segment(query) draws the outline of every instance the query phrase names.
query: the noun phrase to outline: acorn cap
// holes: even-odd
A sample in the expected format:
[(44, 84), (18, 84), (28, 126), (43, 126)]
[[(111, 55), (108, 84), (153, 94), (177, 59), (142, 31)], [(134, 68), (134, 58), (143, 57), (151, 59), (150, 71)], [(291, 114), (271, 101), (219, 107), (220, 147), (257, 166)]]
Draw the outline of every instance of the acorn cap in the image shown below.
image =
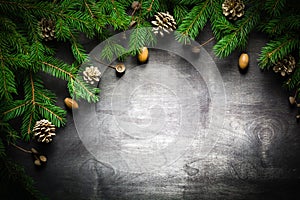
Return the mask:
[(122, 73), (125, 72), (126, 68), (124, 64), (120, 63), (118, 63), (115, 67), (115, 68), (118, 73)]

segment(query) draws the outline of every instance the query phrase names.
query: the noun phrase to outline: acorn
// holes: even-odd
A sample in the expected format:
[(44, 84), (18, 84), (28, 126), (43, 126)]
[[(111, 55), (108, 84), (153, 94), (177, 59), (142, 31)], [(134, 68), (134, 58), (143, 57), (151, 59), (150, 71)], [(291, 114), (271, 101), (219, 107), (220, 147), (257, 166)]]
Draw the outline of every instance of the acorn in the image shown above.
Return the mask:
[(70, 98), (65, 98), (64, 101), (65, 105), (70, 109), (78, 109), (79, 108), (78, 104), (74, 99)]
[(117, 76), (122, 76), (125, 72), (126, 68), (124, 64), (122, 63), (118, 63), (115, 67), (116, 72)]
[(239, 58), (239, 67), (241, 70), (245, 70), (248, 66), (249, 62), (249, 58), (248, 54), (244, 53), (242, 53)]
[(192, 52), (196, 54), (199, 54), (201, 49), (201, 47), (199, 46), (193, 46), (192, 48)]
[(31, 152), (34, 154), (38, 154), (38, 152), (35, 148), (31, 148)]
[(47, 159), (44, 155), (40, 155), (39, 158), (39, 160), (45, 163), (46, 161), (47, 163)]
[(41, 166), (41, 163), (39, 159), (36, 159), (34, 162), (35, 165), (37, 166)]
[(144, 63), (148, 61), (149, 54), (148, 52), (148, 48), (146, 47), (142, 47), (139, 52), (138, 56), (138, 60), (140, 63)]
[(292, 96), (290, 96), (289, 99), (289, 103), (292, 105), (294, 105), (296, 102), (295, 98)]

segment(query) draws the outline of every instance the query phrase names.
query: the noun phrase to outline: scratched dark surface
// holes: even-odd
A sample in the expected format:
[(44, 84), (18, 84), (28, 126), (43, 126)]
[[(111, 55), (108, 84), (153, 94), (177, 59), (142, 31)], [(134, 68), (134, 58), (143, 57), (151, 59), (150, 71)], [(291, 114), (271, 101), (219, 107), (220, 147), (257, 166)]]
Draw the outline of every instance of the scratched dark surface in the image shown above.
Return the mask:
[[(36, 169), (33, 165), (30, 157), (14, 149), (10, 149), (10, 153), (17, 162), (23, 164), (27, 172), (36, 180), (38, 188), (51, 199), (225, 199), (300, 199), (300, 137), (299, 132), (300, 124), (295, 121), (296, 110), (289, 107), (287, 99), (288, 95), (281, 87), (280, 78), (271, 72), (261, 72), (257, 65), (257, 58), (261, 48), (268, 39), (262, 35), (255, 33), (250, 36), (248, 47), (245, 51), (250, 55), (250, 63), (248, 72), (243, 75), (238, 71), (237, 62), (240, 52), (236, 51), (226, 59), (219, 59), (212, 53), (213, 42), (204, 47), (216, 63), (222, 77), (227, 101), (218, 103), (225, 106), (225, 112), (221, 129), (210, 134), (202, 141), (200, 136), (182, 156), (169, 166), (156, 167), (154, 171), (132, 170), (135, 165), (130, 165), (130, 171), (119, 170), (121, 164), (117, 167), (103, 162), (94, 156), (83, 143), (76, 130), (71, 111), (68, 111), (67, 126), (58, 130), (56, 137), (51, 145), (29, 144), (37, 147), (48, 156), (48, 163), (43, 169)], [(148, 64), (153, 66), (166, 60), (168, 65), (173, 67), (180, 66), (179, 73), (189, 76), (190, 85), (193, 89), (193, 93), (199, 101), (193, 115), (187, 115), (184, 120), (192, 120), (196, 117), (201, 117), (199, 127), (205, 128), (209, 119), (209, 114), (210, 95), (201, 75), (194, 75), (198, 72), (191, 66), (191, 70), (187, 70), (189, 66), (188, 62), (169, 53), (160, 51), (150, 51), (152, 57)], [(154, 102), (165, 105), (164, 109), (168, 110), (167, 116), (176, 116), (177, 109), (176, 104), (168, 104), (157, 97), (161, 96), (170, 100), (174, 99), (174, 94), (167, 89), (163, 89), (158, 86), (143, 86), (136, 91), (131, 92), (131, 102), (135, 109), (145, 106), (144, 101)], [(46, 87), (55, 91), (59, 98), (58, 105), (64, 107), (63, 100), (68, 94), (65, 82), (46, 77)], [(161, 120), (160, 109), (154, 108), (145, 116), (137, 111), (130, 114), (131, 119), (147, 124), (148, 117), (156, 117)], [(135, 72), (140, 80), (152, 76), (154, 71), (159, 74), (159, 68), (152, 67), (153, 71), (144, 68), (128, 70), (125, 75), (134, 77)], [(57, 56), (68, 62), (73, 60), (68, 44), (59, 44)], [(182, 109), (190, 109), (194, 102), (193, 98), (184, 99), (190, 95), (179, 86), (177, 98), (185, 100)], [(109, 94), (113, 94), (115, 85), (100, 86), (103, 91), (102, 99), (109, 98)], [(199, 44), (204, 42), (213, 35), (207, 26), (198, 39)], [(104, 107), (101, 102), (96, 105), (96, 112), (99, 120), (106, 116)], [(100, 85), (115, 80), (114, 74), (110, 71), (103, 78)], [(98, 42), (83, 40), (87, 50), (92, 50)], [(162, 76), (162, 78), (177, 83), (178, 75)], [(176, 121), (171, 120), (167, 127), (166, 131), (176, 129)], [(103, 120), (103, 130), (112, 131), (111, 127)], [(156, 165), (158, 161), (154, 159), (147, 162), (147, 166)], [(135, 59), (126, 60), (128, 66), (135, 63)], [(109, 143), (104, 143), (107, 152), (111, 152)], [(121, 84), (126, 84), (127, 79), (123, 77)], [(194, 130), (184, 130), (191, 135)], [(126, 121), (125, 115), (119, 120)], [(123, 89), (118, 94), (127, 93)], [(188, 136), (181, 139), (189, 141)]]

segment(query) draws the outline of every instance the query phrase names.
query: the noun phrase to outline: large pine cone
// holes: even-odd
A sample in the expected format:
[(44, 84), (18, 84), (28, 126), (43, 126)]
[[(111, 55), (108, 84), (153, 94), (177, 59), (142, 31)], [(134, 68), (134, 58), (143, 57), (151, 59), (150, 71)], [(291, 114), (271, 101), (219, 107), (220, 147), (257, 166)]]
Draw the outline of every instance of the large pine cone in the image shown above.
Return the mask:
[(245, 6), (242, 0), (225, 0), (223, 4), (222, 5), (223, 14), (231, 20), (236, 20), (244, 15), (244, 10)]
[(274, 65), (273, 70), (275, 73), (279, 73), (280, 71), (281, 76), (283, 76), (290, 75), (294, 70), (296, 66), (296, 62), (294, 57), (290, 55), (288, 56), (282, 60), (279, 61)]
[(48, 20), (44, 18), (43, 17), (39, 23), (41, 29), (41, 33), (42, 37), (45, 41), (50, 41), (56, 38), (55, 35), (55, 23), (54, 21), (49, 19), (50, 20)]
[(160, 33), (161, 36), (165, 35), (164, 34), (164, 32), (169, 33), (174, 30), (176, 29), (176, 23), (172, 15), (171, 16), (168, 12), (166, 13), (162, 12), (158, 12), (156, 16), (155, 14), (155, 21), (151, 21), (151, 22), (154, 26), (153, 28), (154, 34), (156, 34)]
[(45, 119), (43, 119), (41, 120), (36, 122), (36, 123), (33, 129), (34, 135), (38, 142), (41, 142), (48, 143), (52, 141), (52, 137), (56, 135), (54, 132), (55, 132), (55, 126), (49, 121)]

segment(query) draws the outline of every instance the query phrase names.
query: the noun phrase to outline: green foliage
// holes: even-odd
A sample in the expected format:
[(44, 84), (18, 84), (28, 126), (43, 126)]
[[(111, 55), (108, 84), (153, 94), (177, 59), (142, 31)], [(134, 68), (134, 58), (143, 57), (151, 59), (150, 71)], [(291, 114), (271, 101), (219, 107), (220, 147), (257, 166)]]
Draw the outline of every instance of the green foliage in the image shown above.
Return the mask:
[[(210, 12), (210, 0), (206, 0), (206, 1), (200, 3), (192, 8), (192, 9), (183, 20), (179, 27), (178, 27), (177, 31), (183, 35), (182, 37), (188, 36), (192, 38), (193, 40), (198, 35), (200, 30), (202, 30), (206, 23), (209, 18)], [(179, 41), (182, 41), (181, 37), (180, 39), (179, 37)]]
[(262, 24), (261, 28), (263, 32), (264, 32), (271, 36), (276, 36), (287, 33), (291, 31), (296, 31), (300, 29), (300, 14), (288, 14), (283, 16), (282, 16), (271, 19), (268, 21)]
[(266, 0), (265, 7), (264, 5), (265, 9), (269, 15), (276, 16), (280, 16), (284, 7), (284, 6), (286, 2), (286, 0)]
[(27, 175), (24, 169), (7, 158), (6, 156), (0, 155), (0, 170), (1, 168), (0, 175), (1, 199), (19, 199), (21, 198), (25, 200), (46, 199), (46, 198), (41, 195), (34, 185), (34, 182), (32, 178)]
[(299, 36), (297, 35), (287, 34), (285, 35), (280, 37), (275, 40), (271, 40), (266, 46), (262, 48), (262, 50), (261, 54), (259, 58), (259, 62), (260, 66), (264, 69), (269, 67), (275, 64), (277, 61), (282, 59), (289, 54), (296, 48), (299, 48), (300, 42)]
[[(269, 35), (271, 39), (262, 49), (259, 58), (259, 66), (263, 69), (267, 69), (289, 54), (293, 54), (300, 49), (300, 41), (299, 37), (300, 27), (300, 9), (298, 0), (267, 0), (263, 1), (253, 0), (244, 0), (245, 8), (245, 13), (243, 17), (235, 21), (228, 20), (222, 13), (222, 4), (225, 0), (216, 0), (212, 1), (208, 0), (194, 1), (182, 0), (174, 1), (174, 16), (179, 25), (175, 38), (180, 42), (189, 43), (190, 38), (195, 39), (206, 24), (210, 19), (212, 30), (217, 41), (213, 48), (216, 55), (221, 58), (229, 56), (234, 50), (238, 49), (243, 51), (246, 48), (249, 35), (253, 30), (260, 30)], [(299, 63), (294, 73), (288, 80), (289, 84), (289, 89), (294, 90), (300, 88), (300, 84)], [(181, 12), (185, 14), (180, 15)], [(187, 8), (191, 8), (189, 11)]]
[[(0, 126), (1, 130), (0, 141), (0, 158), (5, 157), (4, 144), (14, 143), (17, 138), (32, 139), (32, 128), (37, 120), (45, 118), (51, 121), (55, 126), (60, 127), (66, 123), (66, 111), (56, 105), (56, 97), (54, 93), (45, 88), (40, 73), (45, 73), (68, 82), (67, 87), (72, 98), (85, 100), (89, 102), (98, 102), (99, 89), (86, 83), (82, 78), (82, 73), (77, 67), (89, 61), (87, 53), (79, 38), (83, 34), (88, 38), (96, 38), (101, 41), (120, 31), (131, 29), (128, 45), (122, 45), (112, 39), (108, 39), (98, 58), (110, 63), (116, 57), (120, 58), (129, 55), (136, 55), (141, 47), (156, 44), (156, 39), (150, 27), (155, 13), (161, 11), (173, 14), (178, 26), (175, 37), (179, 42), (188, 43), (197, 37), (209, 20), (216, 42), (213, 48), (216, 55), (221, 58), (227, 57), (236, 49), (242, 50), (246, 48), (249, 35), (253, 30), (260, 30), (270, 36), (270, 40), (262, 49), (259, 58), (259, 64), (262, 69), (268, 69), (288, 54), (300, 54), (300, 15), (300, 8), (297, 0), (243, 0), (246, 6), (244, 16), (236, 21), (230, 21), (222, 14), (222, 4), (225, 0), (143, 0), (141, 8), (134, 11), (131, 7), (131, 1), (121, 0), (63, 0), (51, 1), (29, 0), (9, 0), (0, 2), (0, 98), (1, 102), (0, 111)], [(73, 64), (68, 64), (55, 57), (55, 42), (64, 42), (69, 43), (75, 60)], [(55, 31), (56, 41), (48, 43), (43, 40), (39, 23), (42, 18), (54, 20), (55, 24)], [(3, 164), (4, 169), (13, 169), (8, 173), (18, 172), (13, 181), (19, 179), (22, 186), (27, 192), (34, 191), (32, 181), (22, 176), (23, 171), (11, 162), (7, 162)], [(295, 72), (289, 77), (287, 86), (291, 90), (300, 90), (300, 63), (298, 62)], [(22, 121), (20, 130), (16, 131), (11, 126), (11, 122), (17, 119)], [(130, 27), (132, 21), (136, 21), (136, 26)], [(5, 180), (12, 178), (7, 176)], [(28, 180), (29, 185), (25, 185)]]
[[(221, 34), (225, 32), (224, 36), (221, 38), (219, 34), (217, 37), (222, 39), (220, 39), (214, 47), (214, 52), (215, 50), (216, 55), (222, 58), (226, 57), (229, 55), (238, 47), (241, 49), (245, 49), (246, 47), (249, 33), (254, 29), (259, 22), (260, 18), (260, 4), (256, 4), (258, 5), (253, 6), (247, 10), (245, 16), (234, 24), (233, 24), (222, 22), (222, 17), (215, 25), (215, 32)], [(217, 27), (220, 25), (222, 27)]]

